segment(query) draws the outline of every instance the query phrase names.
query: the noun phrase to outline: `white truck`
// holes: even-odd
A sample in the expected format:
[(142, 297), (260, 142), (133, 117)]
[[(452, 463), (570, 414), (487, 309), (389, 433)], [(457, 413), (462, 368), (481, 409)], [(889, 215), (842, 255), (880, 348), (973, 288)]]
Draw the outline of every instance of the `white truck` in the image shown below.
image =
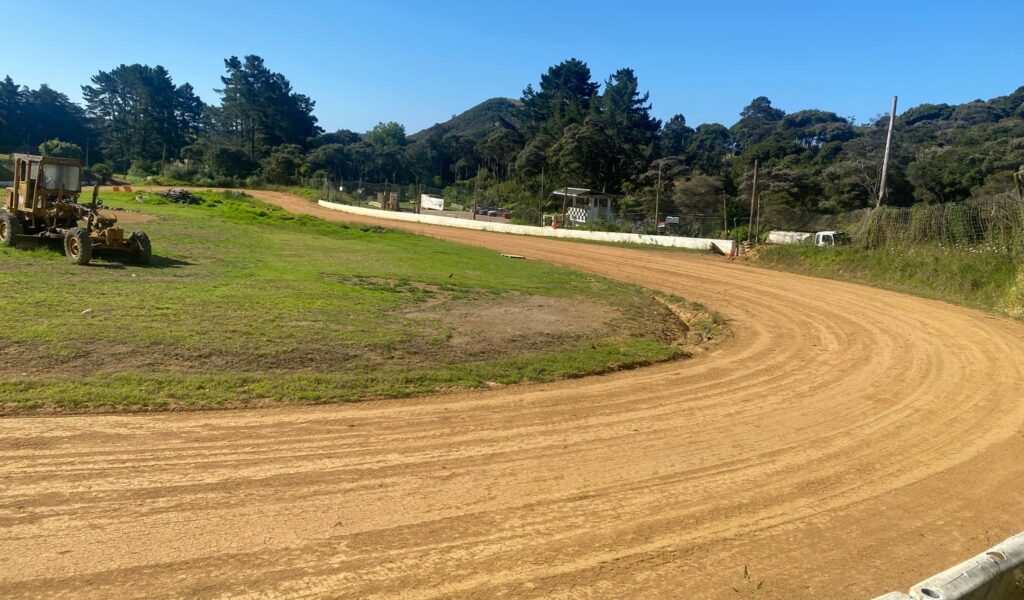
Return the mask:
[(849, 243), (849, 238), (846, 233), (835, 231), (822, 231), (814, 234), (813, 243), (817, 246), (822, 247), (831, 246), (844, 245)]
[(788, 245), (797, 244), (812, 244), (816, 246), (823, 247), (842, 245), (849, 243), (849, 238), (846, 233), (835, 231), (820, 231), (815, 233), (805, 232), (773, 230), (769, 232), (767, 239), (767, 243)]

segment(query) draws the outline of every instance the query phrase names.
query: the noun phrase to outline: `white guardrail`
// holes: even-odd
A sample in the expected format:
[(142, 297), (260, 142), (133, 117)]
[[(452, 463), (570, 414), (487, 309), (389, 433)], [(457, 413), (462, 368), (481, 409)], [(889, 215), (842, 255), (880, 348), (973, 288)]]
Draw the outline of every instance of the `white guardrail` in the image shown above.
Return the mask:
[(735, 242), (730, 240), (667, 236), (659, 236), (625, 233), (574, 230), (490, 222), (431, 215), (385, 211), (330, 202), (319, 200), (319, 206), (353, 214), (393, 220), (514, 234), (567, 239), (580, 239), (605, 242), (626, 243), (714, 251), (727, 255), (735, 254), (736, 250)]
[(893, 592), (879, 597), (874, 600), (1016, 600), (1024, 597), (1024, 532), (1008, 539), (984, 552), (939, 574), (929, 578), (913, 586), (908, 594)]

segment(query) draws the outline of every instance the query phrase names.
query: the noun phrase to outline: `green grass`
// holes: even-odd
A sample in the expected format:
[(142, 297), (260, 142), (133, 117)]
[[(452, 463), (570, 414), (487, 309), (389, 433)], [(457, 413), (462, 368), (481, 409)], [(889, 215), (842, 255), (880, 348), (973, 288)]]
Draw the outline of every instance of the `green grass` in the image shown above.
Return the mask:
[[(103, 193), (105, 205), (142, 212), (156, 219), (124, 228), (146, 230), (153, 241), (154, 265), (142, 268), (107, 256), (86, 267), (73, 266), (54, 247), (0, 249), (0, 302), (9, 308), (0, 320), (0, 410), (134, 410), (156, 408), (237, 406), (270, 402), (314, 403), (405, 396), (442, 390), (574, 377), (671, 359), (683, 354), (671, 332), (672, 314), (645, 290), (535, 261), (509, 261), (494, 252), (381, 228), (348, 226), (292, 214), (239, 193), (201, 192), (202, 205), (185, 206), (150, 197), (139, 203), (133, 193)], [(449, 310), (528, 301), (532, 296), (608, 306), (617, 316), (606, 330), (555, 335), (495, 349), (483, 358), (452, 345), (453, 323), (444, 317)], [(125, 222), (131, 213), (118, 213)]]
[(820, 248), (808, 245), (771, 246), (761, 249), (758, 262), (772, 267), (815, 276), (852, 281), (977, 308), (1019, 316), (1024, 308), (1024, 287), (1021, 280), (1024, 268), (1012, 255), (981, 247), (947, 248), (935, 244), (884, 248), (872, 250), (853, 245), (830, 248)]
[(112, 177), (111, 185), (148, 185), (178, 187), (187, 187), (195, 185), (189, 181), (175, 179), (158, 174), (157, 175), (141, 177), (124, 174), (113, 174)]
[(13, 179), (12, 163), (10, 154), (0, 154), (0, 181), (12, 181)]

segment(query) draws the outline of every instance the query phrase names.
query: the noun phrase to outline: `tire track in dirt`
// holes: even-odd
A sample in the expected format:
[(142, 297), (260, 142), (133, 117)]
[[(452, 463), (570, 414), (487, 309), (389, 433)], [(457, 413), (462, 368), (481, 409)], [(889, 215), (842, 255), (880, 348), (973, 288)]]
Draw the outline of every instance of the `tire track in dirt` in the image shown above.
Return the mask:
[(621, 248), (374, 220), (336, 213), (283, 193), (251, 192), (288, 209), (329, 219), (379, 224), (553, 262), (698, 300), (723, 312), (731, 321), (735, 338), (712, 354), (629, 372), (565, 382), (365, 404), (221, 412), (0, 419), (0, 595), (7, 597), (531, 598), (634, 597), (733, 598), (747, 563), (756, 578), (767, 577), (763, 598), (861, 597), (902, 588), (1024, 528), (1024, 324), (970, 310), (875, 289), (775, 272), (698, 255)]

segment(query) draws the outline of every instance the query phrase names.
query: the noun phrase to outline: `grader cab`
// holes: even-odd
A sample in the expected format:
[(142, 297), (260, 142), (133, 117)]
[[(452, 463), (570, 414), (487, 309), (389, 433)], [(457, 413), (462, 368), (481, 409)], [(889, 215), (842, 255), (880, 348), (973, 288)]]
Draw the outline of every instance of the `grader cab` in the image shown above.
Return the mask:
[(6, 201), (0, 213), (0, 246), (14, 246), (19, 237), (62, 241), (66, 255), (73, 264), (84, 265), (89, 264), (94, 251), (110, 250), (127, 254), (135, 263), (148, 264), (151, 257), (151, 246), (147, 234), (137, 231), (126, 237), (123, 230), (116, 226), (117, 220), (114, 215), (102, 211), (98, 199), (98, 185), (93, 191), (91, 205), (80, 204), (82, 163), (72, 159), (15, 154), (13, 187), (7, 188)]

